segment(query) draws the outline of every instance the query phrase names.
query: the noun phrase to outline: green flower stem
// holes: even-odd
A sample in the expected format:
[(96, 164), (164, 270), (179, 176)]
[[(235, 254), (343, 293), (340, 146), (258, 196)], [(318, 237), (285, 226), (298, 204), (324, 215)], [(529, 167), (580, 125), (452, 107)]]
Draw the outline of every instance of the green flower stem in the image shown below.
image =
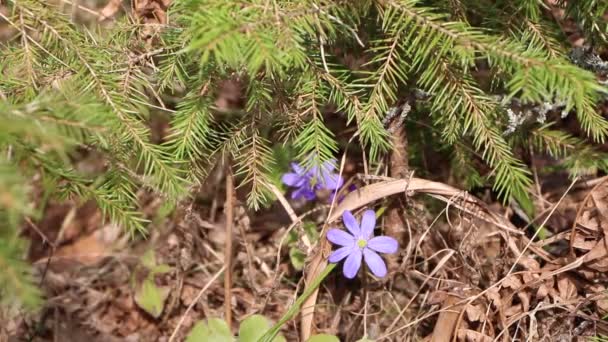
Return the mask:
[(279, 332), (281, 327), (290, 320), (297, 315), (300, 310), (302, 305), (307, 298), (319, 287), (322, 282), (331, 272), (337, 265), (333, 263), (329, 263), (323, 271), (304, 291), (296, 300), (294, 304), (282, 317), (277, 323), (273, 326), (262, 336), (258, 342), (271, 342), (276, 336)]

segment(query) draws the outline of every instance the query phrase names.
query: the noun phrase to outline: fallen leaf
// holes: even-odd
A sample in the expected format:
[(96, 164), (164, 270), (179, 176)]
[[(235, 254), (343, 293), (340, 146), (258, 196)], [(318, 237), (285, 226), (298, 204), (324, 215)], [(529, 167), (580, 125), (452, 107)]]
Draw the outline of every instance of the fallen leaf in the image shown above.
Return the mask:
[(465, 311), (467, 315), (468, 320), (471, 322), (484, 322), (486, 317), (485, 316), (485, 309), (480, 305), (474, 305), (470, 304), (465, 307)]
[(522, 285), (522, 283), (519, 276), (517, 275), (510, 275), (502, 282), (503, 287), (514, 289), (519, 289)]
[(458, 337), (460, 340), (464, 340), (468, 342), (489, 342), (493, 341), (493, 338), (473, 330), (467, 329), (459, 329), (458, 332)]
[(505, 316), (510, 317), (520, 313), (523, 312), (521, 304), (516, 304), (508, 307), (504, 310)]
[(121, 6), (122, 2), (122, 0), (110, 0), (104, 7), (100, 12), (100, 13), (99, 21), (102, 21), (114, 16), (119, 10)]
[(59, 257), (78, 262), (85, 265), (92, 265), (111, 254), (112, 246), (119, 236), (122, 231), (121, 227), (111, 224), (110, 224), (92, 233), (77, 240), (71, 244), (63, 246), (57, 250), (55, 257)]
[(463, 308), (463, 304), (457, 305), (453, 305), (459, 302), (461, 298), (453, 295), (449, 295), (442, 305), (442, 309), (447, 309), (440, 312), (439, 316), (432, 333), (431, 342), (447, 342), (451, 341), (453, 331), (457, 324), (460, 313)]
[(557, 275), (557, 285), (560, 297), (564, 301), (566, 301), (577, 296), (577, 289), (576, 285), (569, 275), (563, 274)]

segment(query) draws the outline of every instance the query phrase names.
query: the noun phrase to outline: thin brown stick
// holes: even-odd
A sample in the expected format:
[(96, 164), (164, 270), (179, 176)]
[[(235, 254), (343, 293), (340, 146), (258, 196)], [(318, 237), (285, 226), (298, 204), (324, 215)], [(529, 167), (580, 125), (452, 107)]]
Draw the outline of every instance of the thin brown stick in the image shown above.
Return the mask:
[[(411, 110), (411, 106), (406, 102), (401, 104), (394, 110), (396, 115), (388, 123), (388, 130), (391, 134), (390, 139), (392, 148), (388, 165), (389, 176), (396, 179), (404, 179), (408, 178), (409, 163), (408, 160), (408, 140), (403, 119), (402, 112), (406, 115)], [(404, 245), (407, 238), (406, 222), (403, 217), (405, 204), (403, 200), (404, 196), (397, 198), (388, 208), (384, 222), (384, 232), (398, 241), (400, 245)], [(387, 266), (389, 270), (397, 270), (399, 265), (399, 254), (386, 255)]]
[[(337, 195), (333, 200), (326, 219), (320, 234), (318, 250), (306, 268), (306, 277), (305, 284), (311, 284), (322, 271), (327, 266), (328, 262), (327, 258), (331, 251), (331, 244), (325, 237), (328, 224), (336, 220), (342, 213), (345, 209), (339, 210), (337, 215), (335, 209)], [(300, 327), (300, 336), (302, 341), (307, 341), (312, 334), (312, 325), (314, 318), (315, 307), (319, 291), (318, 287), (306, 300), (302, 305)], [(341, 177), (343, 173), (346, 160), (346, 150), (342, 156), (339, 171)], [(342, 206), (339, 204), (337, 210)]]
[(196, 297), (189, 305), (178, 323), (169, 339), (169, 342), (173, 342), (180, 328), (183, 324), (185, 319), (188, 315), (191, 310), (194, 306), (200, 299), (203, 294), (211, 285), (221, 274), (226, 268), (226, 263), (221, 268), (208, 282), (199, 292)]
[(233, 192), (234, 190), (233, 176), (229, 163), (226, 169), (226, 200), (224, 209), (225, 217), (225, 224), (226, 236), (224, 254), (224, 259), (227, 270), (224, 274), (224, 303), (225, 319), (229, 327), (231, 327), (231, 322), (232, 318), (231, 311), (231, 302), (232, 294), (231, 290), (232, 280), (232, 252), (234, 212)]

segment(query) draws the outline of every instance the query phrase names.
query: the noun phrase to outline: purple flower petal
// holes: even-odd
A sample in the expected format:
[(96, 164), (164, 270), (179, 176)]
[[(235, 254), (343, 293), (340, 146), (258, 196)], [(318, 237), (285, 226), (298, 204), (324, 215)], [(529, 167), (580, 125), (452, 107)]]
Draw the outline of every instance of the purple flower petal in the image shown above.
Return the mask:
[(345, 210), (342, 216), (344, 224), (354, 237), (359, 237), (360, 235), (360, 230), (359, 225), (357, 221), (351, 212), (347, 210)]
[(336, 168), (336, 161), (335, 159), (331, 159), (322, 163), (321, 168), (322, 171), (329, 172), (333, 172)]
[(391, 237), (385, 236), (380, 236), (372, 238), (368, 242), (366, 246), (373, 250), (380, 253), (395, 253), (398, 249), (398, 244), (397, 240)]
[(296, 172), (295, 173), (301, 176), (305, 175), (306, 174), (306, 170), (297, 163), (293, 162), (291, 164), (292, 169)]
[(320, 168), (321, 172), (320, 176), (322, 185), (321, 185), (324, 189), (331, 190), (336, 190), (340, 188), (344, 184), (344, 180), (339, 174), (334, 172), (336, 168), (335, 164), (335, 160), (330, 160), (323, 163)]
[(343, 268), (343, 273), (345, 277), (351, 279), (355, 277), (361, 265), (362, 258), (362, 254), (361, 249), (357, 248), (353, 248), (350, 253), (346, 259)]
[(331, 190), (336, 190), (340, 188), (344, 183), (344, 179), (337, 174), (324, 172), (322, 174), (321, 181), (319, 185), (322, 189)]
[(305, 180), (303, 177), (296, 173), (287, 173), (282, 176), (281, 181), (288, 186), (297, 187), (301, 186), (302, 184)]
[(327, 239), (334, 244), (341, 246), (346, 246), (353, 247), (356, 241), (354, 237), (346, 232), (342, 230), (338, 229), (330, 229), (327, 233)]
[(315, 192), (311, 190), (304, 186), (297, 189), (292, 193), (291, 198), (293, 199), (297, 199), (303, 197), (307, 200), (312, 200), (316, 198)]
[(387, 268), (385, 263), (379, 255), (375, 252), (368, 248), (364, 248), (363, 253), (365, 261), (369, 268), (372, 273), (377, 277), (382, 277), (386, 276), (387, 272)]
[(361, 237), (367, 240), (371, 238), (373, 236), (373, 232), (376, 224), (376, 220), (375, 213), (373, 210), (367, 210), (363, 213), (361, 223)]
[(329, 257), (329, 262), (332, 263), (336, 263), (340, 261), (345, 258), (352, 253), (353, 247), (351, 246), (345, 246), (347, 247), (342, 247), (338, 249), (331, 253)]

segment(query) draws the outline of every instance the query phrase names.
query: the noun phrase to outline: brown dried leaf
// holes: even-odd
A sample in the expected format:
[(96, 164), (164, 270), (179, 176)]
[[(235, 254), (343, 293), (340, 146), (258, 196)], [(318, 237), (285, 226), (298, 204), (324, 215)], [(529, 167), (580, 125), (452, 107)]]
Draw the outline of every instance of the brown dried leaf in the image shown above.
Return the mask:
[(462, 299), (456, 296), (450, 295), (443, 304), (442, 308), (450, 308), (449, 310), (445, 310), (440, 313), (434, 329), (432, 335), (431, 342), (449, 342), (452, 338), (452, 334), (457, 324), (462, 308), (462, 304), (458, 305), (453, 305), (457, 303)]
[(104, 8), (100, 11), (100, 15), (99, 20), (102, 21), (114, 16), (120, 9), (121, 8), (122, 0), (109, 0), (109, 1)]
[(522, 274), (523, 283), (527, 284), (530, 283), (534, 282), (536, 280), (540, 277), (537, 273), (530, 272), (526, 272)]
[(575, 283), (569, 275), (565, 274), (561, 274), (557, 276), (557, 287), (561, 298), (564, 302), (577, 296), (577, 288)]
[(72, 260), (86, 265), (90, 265), (94, 264), (110, 254), (113, 244), (117, 239), (122, 231), (120, 227), (113, 225), (108, 225), (88, 235), (77, 240), (72, 244), (64, 246), (58, 249), (55, 256)]
[(468, 319), (471, 322), (484, 322), (486, 318), (486, 311), (481, 304), (475, 305), (470, 304), (465, 307), (465, 311)]
[(529, 311), (530, 305), (530, 295), (527, 291), (525, 292), (521, 291), (517, 293), (518, 298), (520, 299), (523, 310), (525, 312)]
[(608, 219), (608, 193), (607, 195), (606, 190), (604, 187), (603, 191), (597, 191), (593, 192), (591, 196), (592, 196), (595, 205), (599, 213), (604, 219)]
[(496, 308), (500, 308), (502, 305), (502, 300), (498, 290), (495, 286), (486, 292), (486, 297), (493, 303)]
[(526, 268), (528, 270), (532, 270), (532, 271), (541, 269), (540, 268), (540, 266), (539, 262), (534, 259), (530, 257), (524, 256), (526, 257), (522, 257), (518, 263), (519, 264)]
[(608, 314), (608, 297), (602, 297), (602, 299), (598, 299), (596, 302), (597, 307), (598, 309), (598, 313), (604, 316), (607, 314)]
[(551, 277), (541, 283), (536, 294), (536, 297), (540, 299), (547, 297), (553, 290), (554, 292), (555, 281), (554, 277)]
[(506, 317), (510, 317), (521, 313), (523, 312), (521, 304), (516, 304), (509, 307), (507, 307), (504, 311), (504, 313)]
[(584, 261), (588, 267), (600, 272), (604, 272), (608, 271), (608, 251), (606, 237), (605, 237), (595, 245), (584, 257)]
[(581, 234), (577, 234), (575, 237), (574, 241), (571, 243), (574, 248), (585, 250), (587, 251), (592, 249), (597, 243), (597, 240), (588, 240)]
[(431, 293), (427, 301), (428, 305), (434, 305), (443, 303), (447, 298), (449, 294), (445, 291), (438, 290)]
[(539, 288), (536, 294), (536, 298), (541, 299), (546, 298), (549, 293), (549, 288), (546, 283), (543, 283)]
[(459, 329), (458, 332), (458, 336), (459, 340), (463, 340), (469, 342), (492, 342), (493, 338), (473, 330), (467, 329)]
[(510, 275), (502, 282), (503, 287), (510, 288), (515, 290), (520, 288), (522, 286), (522, 282), (519, 275)]

